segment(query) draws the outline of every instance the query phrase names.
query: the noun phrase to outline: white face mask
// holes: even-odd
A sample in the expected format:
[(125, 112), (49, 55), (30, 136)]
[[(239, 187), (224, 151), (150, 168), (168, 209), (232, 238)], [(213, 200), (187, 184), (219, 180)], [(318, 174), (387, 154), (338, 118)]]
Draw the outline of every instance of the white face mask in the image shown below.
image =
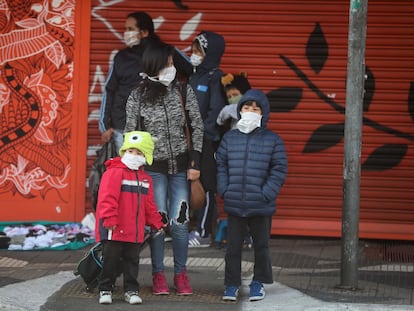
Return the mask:
[(201, 64), (203, 60), (203, 57), (193, 53), (190, 58), (190, 61), (192, 65), (196, 67), (197, 66)]
[(176, 75), (176, 69), (174, 66), (170, 66), (163, 69), (159, 72), (159, 76), (158, 78), (159, 82), (166, 86), (170, 85), (171, 82), (175, 79)]
[(243, 133), (248, 134), (258, 127), (262, 126), (261, 125), (261, 120), (262, 116), (261, 115), (254, 112), (242, 112), (244, 113), (240, 113), (241, 117), (241, 118), (237, 123), (237, 128)]
[(140, 43), (140, 38), (138, 38), (139, 31), (127, 31), (125, 32), (124, 33), (124, 40), (125, 44), (129, 47), (131, 47), (135, 45), (139, 45)]
[(135, 155), (130, 153), (126, 153), (122, 156), (121, 161), (121, 162), (125, 164), (129, 169), (133, 170), (137, 170), (143, 165), (146, 163), (145, 157), (141, 155)]

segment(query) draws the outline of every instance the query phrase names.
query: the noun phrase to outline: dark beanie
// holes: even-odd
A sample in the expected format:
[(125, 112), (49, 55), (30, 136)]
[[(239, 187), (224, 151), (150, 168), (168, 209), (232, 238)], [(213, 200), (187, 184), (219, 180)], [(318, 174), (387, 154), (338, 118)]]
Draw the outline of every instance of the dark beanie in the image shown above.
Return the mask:
[(234, 88), (238, 89), (241, 93), (242, 94), (244, 94), (247, 90), (251, 89), (250, 83), (249, 82), (247, 78), (247, 73), (243, 72), (239, 73), (241, 74), (235, 75), (231, 74), (227, 74), (222, 77), (222, 83), (224, 87), (225, 91)]

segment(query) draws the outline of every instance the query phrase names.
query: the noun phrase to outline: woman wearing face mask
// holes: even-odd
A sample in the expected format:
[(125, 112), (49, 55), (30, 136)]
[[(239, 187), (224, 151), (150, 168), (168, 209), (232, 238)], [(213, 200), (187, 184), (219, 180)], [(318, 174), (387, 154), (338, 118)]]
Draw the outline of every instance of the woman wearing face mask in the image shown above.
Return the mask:
[(255, 262), (253, 278), (250, 285), (249, 301), (262, 300), (265, 296), (263, 283), (273, 283), (272, 268), (268, 244), (270, 235), (272, 216), (276, 210), (276, 199), (285, 181), (287, 170), (287, 157), (285, 148), (282, 138), (274, 132), (266, 128), (269, 118), (270, 109), (268, 99), (262, 91), (256, 90), (248, 90), (239, 101), (238, 108), (240, 119), (237, 124), (237, 129), (225, 133), (216, 154), (217, 168), (217, 184), (218, 194), (223, 198), (224, 210), (228, 215), (227, 240), (227, 248), (225, 258), (225, 275), (224, 282), (225, 288), (223, 300), (236, 301), (241, 283), (241, 262), (244, 234), (247, 226), (252, 236)]
[[(186, 267), (188, 252), (189, 192), (189, 181), (200, 177), (200, 157), (202, 149), (203, 129), (203, 124), (194, 92), (190, 86), (186, 84), (185, 95), (181, 91), (182, 85), (175, 78), (176, 72), (173, 62), (174, 47), (164, 44), (156, 44), (148, 47), (142, 56), (143, 79), (131, 93), (126, 103), (126, 122), (125, 131), (136, 129), (144, 130), (150, 133), (155, 139), (154, 160), (152, 165), (145, 168), (154, 181), (154, 197), (159, 211), (169, 226), (174, 258), (174, 283), (177, 295), (190, 295), (192, 291), (186, 271)], [(169, 290), (164, 273), (164, 233), (151, 240), (150, 244), (151, 252), (153, 279), (153, 295), (169, 294)], [(186, 139), (184, 106), (191, 134), (192, 148), (189, 152)], [(181, 102), (186, 98), (185, 104)]]
[(99, 128), (102, 134), (102, 139), (105, 143), (113, 136), (117, 151), (121, 147), (123, 138), (123, 130), (125, 126), (125, 117), (126, 119), (125, 107), (126, 101), (131, 91), (137, 84), (141, 78), (138, 73), (142, 71), (140, 62), (144, 51), (148, 44), (152, 42), (159, 42), (160, 39), (154, 30), (154, 25), (151, 17), (146, 12), (135, 12), (128, 14), (125, 22), (124, 43), (127, 47), (119, 51), (114, 58), (107, 79), (100, 109), (100, 115)]
[[(107, 79), (100, 109), (100, 115), (99, 128), (102, 134), (102, 139), (105, 143), (113, 136), (118, 151), (122, 143), (123, 136), (122, 136), (126, 118), (125, 105), (128, 97), (131, 91), (138, 83), (141, 79), (140, 72), (142, 72), (141, 59), (146, 47), (151, 44), (161, 42), (159, 36), (155, 33), (154, 26), (151, 16), (141, 11), (128, 14), (125, 23), (124, 42), (127, 47), (119, 51), (115, 56), (111, 67), (109, 71)], [(187, 62), (176, 49), (174, 52), (174, 61), (178, 66), (178, 70), (181, 75), (185, 76), (190, 74), (191, 70), (188, 66)]]

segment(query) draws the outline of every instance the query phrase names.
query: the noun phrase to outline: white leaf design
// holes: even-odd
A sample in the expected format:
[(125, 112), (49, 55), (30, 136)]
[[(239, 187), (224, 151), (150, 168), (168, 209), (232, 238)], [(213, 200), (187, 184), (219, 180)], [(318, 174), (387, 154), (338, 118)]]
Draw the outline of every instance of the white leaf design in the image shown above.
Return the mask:
[(182, 27), (180, 33), (180, 40), (183, 41), (184, 41), (193, 36), (193, 35), (201, 21), (203, 13), (200, 12), (187, 21)]
[(63, 64), (66, 60), (66, 56), (60, 42), (56, 41), (45, 50), (45, 54), (48, 59), (54, 64), (55, 64), (56, 68), (59, 68), (61, 64)]
[(34, 135), (34, 137), (40, 141), (41, 142), (48, 144), (52, 144), (53, 142), (53, 141), (49, 136), (49, 135), (47, 131), (43, 126), (39, 126)]

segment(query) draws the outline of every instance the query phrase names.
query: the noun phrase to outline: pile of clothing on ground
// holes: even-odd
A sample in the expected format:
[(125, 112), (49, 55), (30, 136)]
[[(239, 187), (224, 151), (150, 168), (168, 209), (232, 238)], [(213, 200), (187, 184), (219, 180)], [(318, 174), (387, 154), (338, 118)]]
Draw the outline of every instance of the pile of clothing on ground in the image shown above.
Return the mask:
[(46, 249), (51, 250), (78, 249), (95, 242), (94, 237), (94, 230), (88, 226), (85, 226), (81, 223), (43, 223), (0, 223), (0, 249), (17, 250), (37, 250)]

